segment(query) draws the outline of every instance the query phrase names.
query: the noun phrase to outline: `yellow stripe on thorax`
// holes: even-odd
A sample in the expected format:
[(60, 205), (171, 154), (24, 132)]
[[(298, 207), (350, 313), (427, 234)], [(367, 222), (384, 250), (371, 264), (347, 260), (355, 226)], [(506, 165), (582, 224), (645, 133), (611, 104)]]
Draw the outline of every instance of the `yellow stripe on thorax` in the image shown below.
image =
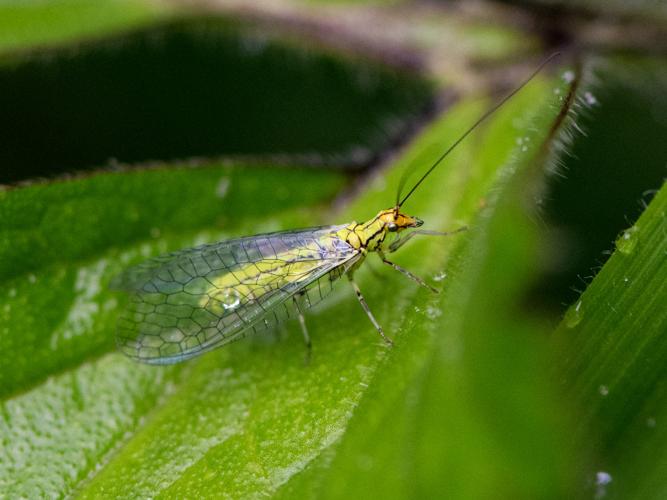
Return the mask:
[(384, 223), (377, 217), (365, 223), (361, 223), (353, 222), (344, 228), (337, 232), (337, 236), (348, 243), (356, 249), (364, 249), (370, 251), (377, 249), (377, 242), (378, 238), (383, 239), (382, 234)]

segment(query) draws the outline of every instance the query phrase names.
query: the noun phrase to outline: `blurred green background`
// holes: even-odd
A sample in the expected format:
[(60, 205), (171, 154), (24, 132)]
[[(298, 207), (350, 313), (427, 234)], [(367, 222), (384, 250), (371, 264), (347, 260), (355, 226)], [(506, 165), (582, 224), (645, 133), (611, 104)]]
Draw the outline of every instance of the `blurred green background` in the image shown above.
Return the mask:
[[(6, 0), (0, 3), (0, 434), (0, 497), (335, 498), (374, 495), (392, 498), (667, 498), (667, 189), (667, 11), (661, 2), (537, 1), (502, 2), (338, 1)], [(108, 289), (109, 280), (132, 264), (169, 251), (241, 235), (366, 219), (394, 203), (398, 181), (407, 170), (413, 182), (467, 127), (557, 50), (561, 56), (454, 151), (405, 205), (405, 211), (424, 219), (429, 230), (451, 230), (467, 224), (469, 231), (449, 238), (415, 238), (394, 259), (443, 291), (433, 296), (371, 257), (357, 278), (375, 315), (396, 343), (391, 350), (382, 344), (345, 283), (306, 316), (314, 346), (312, 362), (304, 367), (299, 325), (288, 322), (278, 329), (174, 367), (139, 366), (115, 351), (114, 328), (126, 297)]]

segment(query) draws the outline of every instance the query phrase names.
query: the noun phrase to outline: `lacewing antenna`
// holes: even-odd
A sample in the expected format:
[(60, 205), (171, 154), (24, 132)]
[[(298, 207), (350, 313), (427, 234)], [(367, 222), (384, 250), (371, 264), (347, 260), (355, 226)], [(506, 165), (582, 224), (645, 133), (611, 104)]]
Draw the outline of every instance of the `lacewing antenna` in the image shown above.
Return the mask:
[(559, 56), (559, 51), (551, 55), (538, 66), (528, 78), (496, 104), (489, 109), (449, 146), (413, 186), (407, 194), (401, 199), (401, 192), (405, 182), (406, 176), (400, 181), (397, 196), (396, 210), (398, 210), (420, 185), (443, 160), (471, 133), (484, 121), (507, 102), (520, 91), (549, 63), (555, 58)]

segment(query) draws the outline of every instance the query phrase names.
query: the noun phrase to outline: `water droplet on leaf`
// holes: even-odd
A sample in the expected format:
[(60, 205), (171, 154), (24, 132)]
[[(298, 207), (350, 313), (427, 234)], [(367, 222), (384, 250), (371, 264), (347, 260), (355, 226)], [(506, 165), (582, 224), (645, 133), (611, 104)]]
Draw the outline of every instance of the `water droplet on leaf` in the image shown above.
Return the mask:
[(434, 275), (432, 279), (437, 282), (441, 282), (442, 281), (447, 277), (447, 273), (443, 271), (435, 275)]
[(575, 80), (575, 75), (573, 71), (569, 70), (567, 70), (562, 74), (562, 78), (564, 82), (569, 84), (570, 83)]
[(230, 183), (230, 179), (224, 176), (220, 178), (216, 187), (216, 196), (219, 198), (225, 198), (228, 192)]
[(442, 315), (442, 310), (436, 307), (430, 306), (428, 306), (426, 310), (426, 314), (429, 319), (433, 320)]
[(568, 309), (566, 313), (564, 318), (565, 324), (568, 328), (573, 328), (577, 326), (580, 322), (583, 316), (584, 312), (583, 307), (581, 299), (576, 305)]
[(633, 226), (633, 227), (626, 230), (618, 237), (615, 243), (617, 250), (623, 254), (628, 255), (632, 253), (637, 245), (638, 239), (638, 232), (639, 230), (637, 226)]
[(584, 99), (586, 103), (590, 106), (594, 106), (598, 103), (597, 99), (592, 93), (588, 91), (584, 93)]
[(606, 492), (607, 486), (611, 483), (613, 479), (611, 475), (607, 472), (603, 471), (598, 471), (595, 476), (596, 482), (595, 480), (596, 487), (595, 498), (598, 499), (602, 498), (606, 496)]

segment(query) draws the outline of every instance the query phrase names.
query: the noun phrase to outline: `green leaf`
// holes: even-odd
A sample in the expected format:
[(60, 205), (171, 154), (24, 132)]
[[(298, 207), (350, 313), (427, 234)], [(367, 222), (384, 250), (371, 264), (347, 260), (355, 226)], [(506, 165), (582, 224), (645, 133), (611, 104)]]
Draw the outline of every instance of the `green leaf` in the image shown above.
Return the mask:
[[(665, 84), (665, 61), (660, 58), (627, 56), (596, 59), (589, 69), (594, 75), (593, 83), (582, 94), (585, 111), (577, 120), (577, 126), (587, 134), (576, 139), (567, 150), (571, 156), (559, 170), (564, 176), (551, 191), (546, 217), (557, 230), (549, 240), (549, 252), (558, 255), (558, 265), (551, 268), (539, 293), (533, 288), (533, 304), (551, 295), (570, 306), (553, 339), (555, 375), (563, 386), (563, 399), (576, 406), (578, 417), (571, 429), (571, 439), (580, 450), (583, 464), (578, 481), (586, 494), (614, 498), (663, 498), (667, 492), (664, 432), (659, 423), (664, 421), (667, 344), (665, 310), (667, 288), (665, 284), (667, 243), (664, 216), (664, 188), (656, 195), (665, 178), (666, 141), (665, 102), (661, 97)], [(559, 292), (567, 285), (581, 288), (583, 282), (586, 291), (567, 294)]]
[[(576, 122), (591, 137), (567, 140), (563, 120), (575, 105), (572, 92), (582, 76), (568, 71), (558, 83), (536, 80), (457, 149), (405, 205), (405, 211), (426, 220), (429, 229), (452, 230), (466, 224), (470, 230), (452, 237), (416, 239), (391, 258), (444, 290), (435, 297), (372, 257), (355, 276), (377, 318), (396, 343), (390, 350), (381, 341), (345, 282), (306, 318), (315, 345), (312, 361), (306, 366), (298, 324), (288, 322), (274, 334), (248, 339), (175, 367), (152, 367), (135, 364), (114, 351), (113, 336), (122, 297), (106, 289), (111, 277), (146, 257), (208, 241), (302, 225), (363, 220), (394, 203), (396, 188), (404, 169), (413, 169), (412, 182), (485, 107), (468, 97), (427, 126), (395, 163), (375, 174), (341, 213), (322, 205), (343, 187), (343, 176), (330, 171), (242, 162), (102, 174), (0, 190), (0, 497), (287, 497), (561, 498), (565, 497), (660, 498), (667, 496), (666, 365), (667, 187), (663, 187), (639, 220), (618, 237), (615, 253), (567, 313), (552, 338), (553, 312), (577, 273), (586, 273), (636, 199), (664, 171), (661, 62), (650, 73), (627, 57), (603, 68), (594, 95), (579, 94), (591, 104)], [(245, 153), (281, 137), (280, 148), (333, 153), (328, 159), (349, 162), (360, 150), (339, 148), (347, 139), (382, 152), (392, 121), (369, 119), (360, 104), (377, 98), (379, 116), (403, 102), (407, 111), (426, 99), (428, 86), (419, 80), (373, 76), (328, 54), (307, 61), (304, 74), (321, 77), (311, 94), (283, 100), (291, 114), (248, 115), (211, 124), (195, 119), (204, 132), (228, 126), (224, 135), (234, 147), (247, 140)], [(164, 5), (123, 0), (101, 2), (97, 10), (76, 0), (0, 6), (0, 43), (6, 75), (22, 65), (21, 47), (65, 41), (150, 23), (171, 13)], [(471, 38), (472, 26), (453, 16), (448, 29), (428, 9), (403, 42), (439, 47), (461, 42), (450, 59), (467, 71), (439, 75), (469, 89), (471, 59), (506, 56), (508, 49), (531, 50), (523, 35), (484, 21)], [(356, 120), (331, 121), (333, 135), (321, 124), (305, 126), (293, 101), (309, 108), (329, 88), (322, 105), (336, 109), (343, 100)], [(567, 160), (565, 190), (544, 191), (545, 166), (552, 167), (554, 149), (577, 156), (580, 162)], [(591, 258), (578, 261), (550, 231), (555, 223), (585, 241)], [(91, 85), (70, 75), (59, 88), (71, 90), (75, 98), (54, 100), (70, 111), (90, 107), (82, 96)], [(270, 58), (248, 63), (252, 73), (276, 64), (269, 82), (282, 73), (292, 39)], [(114, 131), (132, 114), (117, 106), (128, 92), (117, 86), (119, 101), (107, 103), (105, 118), (117, 110), (120, 120), (94, 120)], [(659, 14), (652, 5), (626, 8), (617, 2), (614, 13)], [(557, 216), (535, 210), (554, 193)], [(26, 96), (6, 102), (30, 102), (37, 96), (29, 86), (16, 85)], [(544, 276), (559, 276), (559, 285), (547, 281), (551, 298), (544, 299)], [(266, 107), (242, 81), (241, 88), (262, 111)], [(629, 164), (637, 170), (631, 182), (618, 181)], [(69, 165), (54, 152), (40, 151), (54, 164)], [(193, 114), (173, 121), (194, 131)], [(49, 22), (28, 22), (28, 8)], [(623, 79), (653, 83), (630, 89)], [(367, 95), (369, 80), (383, 83)], [(162, 134), (154, 144), (173, 146)], [(104, 162), (110, 153), (92, 148)], [(295, 78), (286, 79), (285, 89), (294, 89)], [(596, 199), (591, 184), (606, 194)]]
[(117, 296), (107, 289), (109, 279), (132, 263), (156, 254), (257, 229), (274, 230), (286, 223), (300, 223), (309, 218), (299, 210), (331, 196), (343, 185), (341, 175), (330, 171), (224, 163), (200, 168), (151, 169), (133, 172), (105, 173), (71, 181), (40, 184), (0, 192), (0, 273), (3, 279), (2, 329), (0, 335), (0, 394), (5, 396), (28, 388), (50, 374), (65, 370), (113, 349), (113, 334), (118, 305)]
[(433, 99), (433, 86), (416, 72), (339, 52), (318, 50), (305, 40), (295, 40), (284, 33), (264, 30), (257, 23), (215, 16), (188, 16), (119, 35), (0, 58), (0, 105), (6, 126), (2, 130), (4, 148), (0, 148), (0, 182), (14, 182), (25, 179), (98, 168), (106, 164), (132, 164), (198, 157), (271, 155), (277, 162), (299, 157), (301, 163), (352, 168), (366, 166), (394, 142), (400, 140)]
[[(559, 124), (561, 107), (549, 105), (552, 89), (535, 83), (494, 120), (483, 138), (465, 146), (449, 162), (450, 176), (467, 179), (460, 189), (447, 189), (448, 198), (442, 199), (443, 180), (433, 180), (431, 199), (422, 191), (419, 199), (435, 204), (454, 203), (455, 211), (473, 222), (469, 231), (443, 268), (447, 274), (445, 292), (438, 298), (418, 294), (396, 319), (405, 333), (398, 337), (397, 347), (378, 370), (375, 382), (361, 401), (341, 443), (284, 488), (281, 495), (287, 498), (309, 495), (328, 498), (375, 496), (391, 498), (490, 498), (494, 497), (561, 498), (570, 494), (578, 460), (566, 440), (569, 412), (558, 403), (557, 389), (542, 368), (549, 360), (545, 334), (547, 326), (525, 312), (521, 303), (537, 264), (537, 231), (530, 208), (536, 192), (525, 187), (539, 184), (542, 174), (541, 150), (555, 138), (548, 131)], [(555, 90), (564, 96), (568, 88), (558, 85)], [(442, 253), (435, 245), (429, 260)], [(481, 203), (484, 208), (473, 218)]]
[[(510, 470), (516, 463), (527, 467), (527, 479), (508, 482), (506, 492), (539, 492), (546, 488), (566, 489), (567, 461), (557, 442), (559, 419), (554, 417), (552, 393), (543, 378), (531, 378), (544, 346), (526, 334), (527, 322), (519, 320), (519, 331), (502, 306), (512, 303), (525, 280), (525, 269), (510, 264), (530, 248), (531, 230), (523, 223), (515, 224), (517, 239), (498, 239), (508, 217), (519, 221), (516, 184), (507, 184), (513, 173), (527, 169), (557, 111), (544, 101), (552, 92), (537, 82), (495, 118), (490, 126), (460, 148), (408, 202), (404, 209), (426, 220), (432, 229), (453, 229), (471, 220), (481, 206), (487, 206), (467, 236), (416, 241), (395, 259), (437, 285), (446, 272), (446, 292), (439, 298), (383, 268), (381, 280), (363, 271), (358, 280), (374, 312), (396, 342), (394, 350), (386, 349), (345, 283), (308, 320), (314, 343), (313, 360), (305, 367), (298, 325), (286, 323), (282, 338), (260, 337), (221, 349), (183, 366), (168, 368), (139, 366), (115, 353), (77, 365), (69, 363), (65, 372), (4, 402), (2, 438), (7, 455), (0, 477), (15, 495), (63, 494), (75, 491), (83, 497), (116, 496), (218, 496), (221, 491), (233, 498), (275, 492), (282, 488), (302, 494), (322, 483), (324, 492), (359, 491), (346, 472), (370, 471), (359, 451), (367, 442), (391, 444), (377, 420), (407, 411), (403, 405), (417, 398), (417, 412), (434, 440), (450, 442), (452, 447), (411, 449), (407, 456), (420, 458), (416, 463), (448, 463), (452, 471), (478, 464), (485, 481), (452, 484), (453, 493), (487, 492), (499, 479), (492, 464), (501, 459)], [(395, 188), (404, 168), (422, 168), (482, 110), (479, 106), (464, 102), (430, 127), (390, 171), (372, 181), (367, 192), (333, 223), (354, 216), (362, 220), (393, 203)], [(489, 308), (491, 291), (506, 283), (508, 300), (499, 306), (499, 315), (480, 319), (474, 312)], [(413, 469), (425, 493), (436, 491), (439, 476), (428, 468)], [(113, 306), (106, 315), (94, 315), (89, 330), (110, 336)], [(535, 461), (529, 452), (534, 439), (552, 452)], [(506, 446), (527, 424), (529, 429), (517, 451)], [(395, 454), (404, 448), (385, 449), (400, 470), (411, 464)], [(412, 419), (388, 422), (413, 436)], [(453, 440), (461, 432), (479, 439), (469, 452), (469, 443)], [(112, 265), (95, 275), (101, 287), (110, 278)], [(126, 252), (103, 257), (112, 263), (128, 260)], [(445, 415), (427, 410), (446, 398)], [(501, 411), (507, 393), (514, 394), (510, 410)], [(488, 239), (503, 243), (489, 255)], [(71, 441), (89, 443), (85, 449), (72, 450)], [(38, 446), (42, 435), (50, 436), (48, 449)], [(501, 420), (498, 426), (484, 416), (489, 411)], [(517, 145), (517, 136), (528, 142), (527, 152)], [(184, 239), (173, 238), (166, 246), (185, 244)], [(55, 349), (50, 353), (58, 359), (66, 349)], [(442, 419), (451, 421), (439, 435)]]
[(667, 103), (661, 97), (667, 82), (667, 67), (661, 58), (617, 56), (590, 60), (583, 66), (586, 84), (580, 93), (575, 122), (570, 130), (573, 135), (564, 145), (553, 175), (548, 181), (548, 191), (539, 201), (541, 216), (547, 224), (543, 243), (545, 258), (551, 257), (551, 265), (545, 266), (531, 293), (530, 303), (561, 316), (567, 307), (577, 301), (581, 291), (610, 255), (617, 233), (641, 215), (650, 194), (660, 187), (667, 171), (665, 160), (667, 156), (667, 122), (661, 118), (667, 113)]
[[(3, 283), (0, 338), (0, 371), (3, 399), (0, 409), (0, 490), (12, 496), (61, 496), (69, 493), (129, 436), (146, 415), (165, 399), (178, 380), (179, 368), (162, 370), (137, 365), (116, 354), (113, 340), (118, 310), (118, 297), (106, 288), (111, 278), (132, 263), (160, 253), (253, 230), (272, 230), (301, 224), (318, 212), (317, 202), (334, 194), (341, 186), (342, 177), (333, 171), (230, 164), (221, 164), (203, 168), (178, 168), (102, 174), (66, 182), (42, 184), (2, 192), (2, 242), (5, 254), (15, 262), (14, 276)], [(12, 242), (23, 242), (24, 260), (10, 253)]]
[(104, 33), (111, 33), (151, 23), (170, 15), (175, 10), (166, 3), (137, 0), (98, 0), (94, 2), (87, 0), (37, 0), (28, 2), (10, 0), (0, 4), (0, 53), (38, 45), (61, 43), (84, 37), (99, 36)]
[(85, 0), (36, 0), (28, 2), (17, 0), (8, 0), (0, 4), (0, 53), (38, 45), (61, 43), (84, 37), (99, 36), (104, 33), (111, 33), (150, 23), (168, 16), (174, 10), (165, 2), (157, 2), (141, 0), (99, 0), (92, 2)]
[(590, 447), (597, 452), (588, 472), (589, 480), (598, 472), (608, 474), (613, 481), (604, 490), (613, 498), (663, 498), (667, 492), (667, 435), (664, 424), (667, 420), (667, 238), (667, 184), (660, 191), (636, 223), (618, 236), (615, 252), (577, 302), (570, 307), (556, 333), (556, 338), (562, 363), (562, 376), (567, 397), (578, 404), (581, 415), (575, 434), (577, 443)]

